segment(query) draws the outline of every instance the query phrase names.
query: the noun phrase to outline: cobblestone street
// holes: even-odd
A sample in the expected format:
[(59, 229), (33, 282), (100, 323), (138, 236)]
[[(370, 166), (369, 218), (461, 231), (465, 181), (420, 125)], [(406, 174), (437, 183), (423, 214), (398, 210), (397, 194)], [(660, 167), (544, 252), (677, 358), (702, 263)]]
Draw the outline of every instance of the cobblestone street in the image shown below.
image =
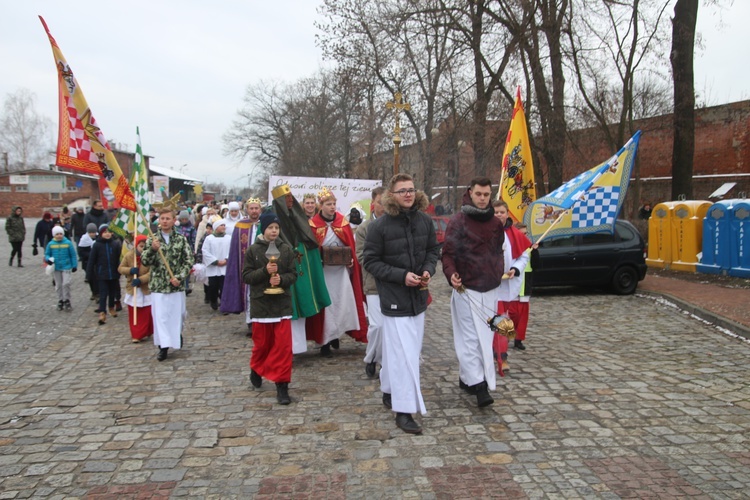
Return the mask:
[[(533, 298), (526, 352), (510, 352), (510, 373), (499, 380), (494, 405), (481, 410), (458, 386), (458, 369), (450, 327), (449, 288), (441, 274), (431, 287), (434, 300), (427, 313), (421, 382), (429, 414), (418, 418), (425, 430), (419, 437), (397, 430), (392, 413), (383, 407), (378, 382), (364, 375), (364, 347), (346, 337), (332, 359), (322, 359), (315, 349), (296, 357), (290, 391), (294, 404), (284, 407), (276, 404), (274, 384), (267, 382), (257, 391), (248, 382), (251, 340), (245, 336), (244, 317), (220, 315), (204, 304), (198, 288), (188, 299), (189, 318), (184, 347), (159, 364), (153, 343), (130, 343), (126, 311), (100, 327), (81, 272), (74, 274), (73, 312), (57, 312), (55, 291), (26, 240), (24, 269), (0, 265), (0, 499), (36, 497), (127, 498), (195, 496), (221, 498), (644, 498), (747, 498), (750, 486), (750, 344), (646, 296), (546, 292)], [(0, 244), (0, 254), (6, 259), (11, 249), (5, 237)]]

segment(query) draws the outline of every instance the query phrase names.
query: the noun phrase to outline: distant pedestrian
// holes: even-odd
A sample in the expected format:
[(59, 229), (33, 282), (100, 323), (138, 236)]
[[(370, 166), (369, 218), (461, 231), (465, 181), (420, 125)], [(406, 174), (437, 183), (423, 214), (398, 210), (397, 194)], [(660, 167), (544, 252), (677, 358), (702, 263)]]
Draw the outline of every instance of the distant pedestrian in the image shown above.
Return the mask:
[(99, 235), (92, 247), (87, 266), (87, 274), (97, 280), (97, 284), (99, 296), (99, 325), (105, 324), (107, 316), (107, 306), (112, 317), (118, 316), (115, 306), (115, 302), (119, 296), (119, 268), (121, 249), (120, 239), (114, 238), (107, 224), (101, 224), (99, 228)]
[(57, 226), (51, 230), (53, 239), (49, 242), (45, 248), (44, 260), (46, 264), (54, 266), (54, 279), (58, 300), (57, 309), (60, 311), (64, 309), (69, 312), (72, 308), (71, 301), (71, 295), (72, 273), (77, 272), (77, 257), (75, 249), (71, 241), (64, 236), (64, 228)]
[(54, 225), (52, 214), (49, 212), (44, 212), (41, 220), (37, 224), (35, 228), (34, 238), (32, 243), (33, 251), (33, 255), (38, 255), (38, 247), (45, 249), (47, 245), (52, 239), (52, 229)]
[(14, 257), (17, 256), (18, 267), (23, 267), (22, 262), (22, 245), (25, 239), (26, 231), (24, 220), (22, 216), (22, 207), (18, 206), (14, 206), (12, 209), (11, 214), (6, 220), (5, 228), (12, 249), (9, 261), (9, 266), (12, 266)]
[(209, 281), (208, 288), (208, 296), (210, 305), (213, 310), (218, 310), (219, 304), (219, 299), (222, 295), (230, 250), (230, 237), (225, 234), (226, 224), (225, 220), (221, 219), (212, 223), (213, 233), (207, 236), (202, 248), (202, 259), (206, 267), (206, 275)]
[(97, 228), (104, 224), (109, 223), (110, 220), (107, 215), (103, 208), (102, 200), (94, 200), (93, 204), (88, 213), (84, 217), (84, 222), (83, 222), (86, 226), (90, 223), (94, 223)]
[[(276, 383), (277, 393), (277, 401), (283, 406), (291, 403), (288, 390), (292, 372), (292, 341), (291, 320), (293, 312), (290, 288), (297, 280), (295, 257), (292, 247), (279, 239), (280, 229), (279, 219), (273, 211), (262, 215), (260, 219), (261, 233), (245, 254), (245, 260), (242, 274), (244, 282), (250, 285), (251, 301), (250, 301), (254, 343), (250, 360), (250, 381), (254, 387), (259, 388), (264, 377)], [(267, 253), (272, 242), (280, 254), (275, 261), (268, 260)], [(281, 293), (274, 294), (266, 293), (270, 287), (280, 289)]]
[(84, 222), (85, 216), (83, 208), (79, 206), (75, 208), (70, 220), (71, 226), (71, 239), (74, 243), (78, 244), (81, 239), (86, 232), (86, 225)]
[(88, 262), (92, 247), (98, 235), (98, 229), (93, 223), (89, 223), (86, 228), (86, 232), (82, 235), (78, 243), (78, 253), (81, 263), (81, 267), (84, 271), (85, 275), (85, 280), (89, 285), (91, 293), (90, 300), (99, 300), (98, 291), (98, 284), (96, 278), (91, 276), (91, 275), (88, 271)]

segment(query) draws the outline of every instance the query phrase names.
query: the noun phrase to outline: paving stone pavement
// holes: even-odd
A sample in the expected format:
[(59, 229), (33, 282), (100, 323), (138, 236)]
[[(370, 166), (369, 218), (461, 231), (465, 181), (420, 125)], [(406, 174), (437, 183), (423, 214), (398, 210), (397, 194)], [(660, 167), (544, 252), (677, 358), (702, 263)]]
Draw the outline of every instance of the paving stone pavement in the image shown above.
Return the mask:
[[(395, 427), (393, 415), (382, 406), (378, 384), (364, 375), (364, 348), (347, 338), (332, 359), (321, 359), (315, 351), (296, 357), (290, 391), (295, 403), (284, 408), (276, 404), (273, 383), (254, 391), (248, 381), (251, 340), (245, 338), (242, 318), (213, 313), (196, 291), (188, 300), (189, 319), (184, 348), (159, 364), (153, 344), (131, 344), (124, 314), (99, 327), (80, 272), (76, 275), (73, 313), (56, 312), (54, 289), (29, 254), (23, 270), (0, 265), (0, 498), (148, 498), (189, 496), (215, 498), (438, 498), (747, 498), (750, 487), (750, 376), (747, 367), (750, 345), (647, 297), (549, 292), (533, 297), (527, 350), (510, 352), (510, 375), (499, 379), (495, 405), (481, 410), (459, 387), (450, 323), (449, 288), (441, 278), (431, 285), (434, 301), (427, 313), (421, 382), (429, 414), (421, 418), (423, 436), (406, 435)], [(9, 243), (2, 241), (0, 255), (9, 255)]]

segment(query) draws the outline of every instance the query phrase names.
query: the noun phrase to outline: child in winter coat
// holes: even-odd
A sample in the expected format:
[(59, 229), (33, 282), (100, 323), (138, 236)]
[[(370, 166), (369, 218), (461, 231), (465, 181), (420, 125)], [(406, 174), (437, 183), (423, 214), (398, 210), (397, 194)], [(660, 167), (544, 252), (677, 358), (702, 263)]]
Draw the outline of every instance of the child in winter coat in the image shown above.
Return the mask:
[(119, 273), (118, 269), (120, 261), (121, 245), (120, 241), (112, 236), (107, 223), (99, 226), (99, 235), (91, 249), (87, 269), (87, 274), (98, 282), (99, 304), (97, 311), (99, 315), (99, 325), (106, 324), (106, 317), (107, 305), (109, 305), (109, 312), (114, 317), (118, 317), (115, 308), (115, 301), (119, 293)]
[[(263, 377), (276, 382), (278, 404), (287, 405), (292, 402), (288, 394), (288, 385), (291, 379), (292, 365), (292, 339), (291, 334), (292, 300), (290, 288), (297, 280), (294, 252), (291, 247), (278, 238), (280, 231), (279, 218), (272, 212), (268, 212), (260, 217), (261, 234), (257, 237), (254, 244), (246, 250), (242, 275), (243, 281), (251, 286), (251, 314), (253, 325), (253, 338), (254, 342), (250, 362), (251, 371), (250, 380), (254, 387), (260, 388)], [(278, 258), (270, 261), (266, 254), (272, 241), (280, 252)], [(277, 293), (266, 293), (269, 288), (275, 288)]]
[(56, 292), (59, 300), (57, 307), (59, 311), (63, 310), (70, 311), (72, 308), (70, 301), (71, 295), (72, 273), (77, 271), (77, 255), (72, 242), (64, 236), (64, 229), (59, 226), (55, 226), (52, 230), (53, 239), (46, 245), (44, 261), (48, 265), (54, 265), (54, 279)]
[(128, 314), (130, 330), (133, 343), (138, 343), (145, 338), (153, 334), (153, 325), (151, 313), (151, 298), (148, 284), (150, 277), (150, 268), (141, 264), (141, 254), (144, 249), (147, 236), (138, 234), (135, 239), (134, 249), (128, 252), (120, 263), (119, 272), (126, 277), (126, 293), (124, 301), (128, 308)]

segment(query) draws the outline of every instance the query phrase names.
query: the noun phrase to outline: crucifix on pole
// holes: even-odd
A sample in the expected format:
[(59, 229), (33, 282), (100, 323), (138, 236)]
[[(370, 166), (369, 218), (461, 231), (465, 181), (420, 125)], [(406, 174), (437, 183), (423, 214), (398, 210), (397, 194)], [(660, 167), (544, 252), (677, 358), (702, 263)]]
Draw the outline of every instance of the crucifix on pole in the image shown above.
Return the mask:
[(401, 141), (400, 113), (403, 111), (410, 111), (411, 107), (409, 103), (403, 101), (402, 93), (396, 91), (393, 101), (386, 102), (386, 108), (393, 111), (395, 121), (393, 142), (394, 144), (394, 175), (399, 174), (399, 164), (400, 160), (399, 155), (399, 149)]

